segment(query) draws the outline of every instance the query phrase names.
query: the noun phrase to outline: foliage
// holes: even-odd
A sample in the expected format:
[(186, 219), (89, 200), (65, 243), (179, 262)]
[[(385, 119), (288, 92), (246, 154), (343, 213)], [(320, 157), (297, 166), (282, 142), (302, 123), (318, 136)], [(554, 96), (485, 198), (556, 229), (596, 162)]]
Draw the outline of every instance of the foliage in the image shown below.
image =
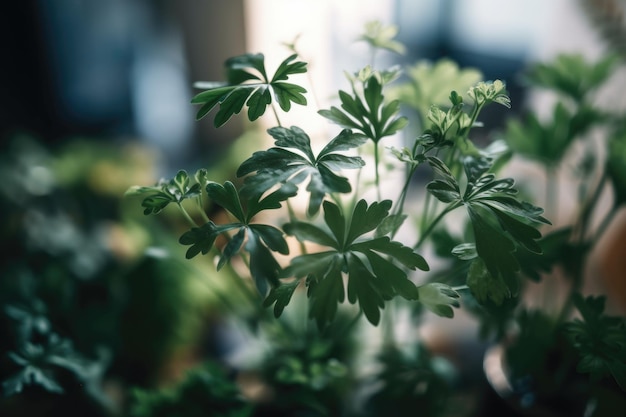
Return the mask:
[(285, 81), (292, 75), (306, 72), (306, 63), (297, 60), (297, 55), (293, 54), (280, 63), (273, 76), (269, 78), (266, 71), (263, 54), (245, 54), (228, 59), (225, 64), (227, 77), (227, 83), (201, 83), (197, 85), (207, 90), (198, 94), (191, 100), (195, 104), (202, 104), (196, 115), (199, 120), (208, 114), (215, 106), (219, 105), (219, 110), (216, 114), (214, 120), (215, 127), (219, 127), (225, 124), (234, 114), (238, 114), (245, 104), (248, 109), (248, 117), (250, 121), (254, 121), (264, 114), (268, 106), (273, 102), (272, 95), (282, 110), (289, 111), (292, 103), (306, 105), (307, 101), (304, 95), (306, 91), (303, 87)]
[[(557, 93), (551, 120), (527, 110), (521, 118), (510, 118), (499, 139), (483, 146), (472, 139), (484, 107), (496, 104), (510, 109), (511, 103), (503, 80), (482, 81), (479, 71), (460, 68), (448, 59), (401, 68), (376, 69), (373, 64), (346, 75), (350, 89), (338, 91), (338, 104), (316, 112), (341, 130), (332, 140), (322, 140), (322, 150), (315, 155), (312, 138), (299, 126), (283, 127), (276, 113), (277, 125), (266, 130), (275, 146), (256, 151), (235, 170), (244, 183), (238, 190), (230, 181), (220, 185), (205, 178), (200, 182), (209, 200), (224, 209), (236, 221), (223, 224), (207, 217), (182, 235), (179, 242), (189, 246), (187, 257), (212, 252), (219, 236), (226, 237), (219, 250), (218, 270), (241, 255), (258, 290), (257, 306), (272, 309), (278, 324), (297, 298), (322, 336), (334, 324), (340, 312), (357, 310), (355, 318), (383, 328), (382, 370), (375, 378), (385, 387), (370, 397), (369, 404), (384, 409), (391, 400), (424, 402), (437, 409), (434, 395), (414, 397), (406, 390), (432, 382), (432, 358), (423, 350), (415, 365), (403, 361), (392, 331), (395, 307), (409, 305), (417, 317), (425, 311), (452, 319), (455, 309), (464, 307), (479, 320), (480, 336), (502, 341), (514, 335), (506, 354), (517, 379), (531, 373), (538, 379), (534, 389), (552, 390), (548, 386), (574, 371), (566, 358), (554, 365), (564, 369), (551, 377), (546, 366), (554, 351), (562, 351), (565, 358), (577, 356), (579, 372), (590, 374), (594, 383), (603, 383), (611, 377), (623, 387), (622, 320), (603, 315), (600, 298), (581, 299), (583, 271), (588, 255), (617, 208), (623, 203), (623, 123), (618, 116), (593, 104), (592, 94), (603, 86), (618, 62), (611, 56), (591, 64), (578, 55), (560, 55), (552, 62), (536, 64), (524, 74), (529, 85)], [(544, 167), (548, 181), (545, 202), (551, 215), (556, 214), (557, 188), (552, 179), (576, 143), (584, 143), (594, 127), (608, 127), (610, 152), (605, 155), (587, 153), (576, 168), (577, 201), (582, 208), (575, 224), (555, 227), (535, 201), (542, 199), (521, 191), (515, 179), (502, 174), (511, 158), (521, 158)], [(556, 317), (524, 306), (523, 296), (528, 281), (538, 283), (558, 267), (567, 275), (571, 291)], [(300, 393), (308, 392), (305, 386), (326, 374), (313, 357), (285, 353), (274, 371), (281, 381), (265, 376), (275, 388), (283, 383), (301, 385)], [(368, 43), (373, 51), (403, 51), (393, 39), (396, 30), (371, 22), (359, 40)], [(611, 183), (616, 200), (598, 232), (591, 232), (600, 188)], [(178, 182), (174, 178), (156, 188), (135, 188), (144, 198), (144, 207), (158, 206), (159, 195)], [(406, 133), (411, 118), (403, 114), (404, 108), (414, 111), (416, 135), (404, 138), (406, 146), (382, 148), (385, 140)], [(238, 99), (235, 112), (219, 111), (215, 123), (221, 125), (247, 103), (251, 122), (261, 114), (255, 107), (255, 99)], [(193, 185), (186, 184), (161, 200), (180, 204), (184, 198), (202, 203)], [(400, 194), (389, 199), (385, 186), (386, 174), (404, 172)], [(433, 269), (422, 253), (430, 244), (444, 266)], [(365, 172), (375, 173), (374, 197), (365, 197)], [(306, 210), (297, 210), (292, 203), (304, 191), (309, 194)], [(418, 171), (428, 179), (420, 193), (413, 182)], [(218, 103), (216, 90), (210, 89), (196, 97), (212, 98), (208, 106)], [(451, 234), (448, 229), (452, 221), (462, 225), (463, 233)], [(415, 366), (415, 375), (408, 385), (404, 371)], [(575, 306), (584, 319), (568, 321)], [(408, 207), (407, 199), (416, 197), (424, 205)], [(292, 55), (281, 64), (286, 68), (296, 58)], [(198, 113), (203, 116), (211, 109), (205, 104)], [(304, 63), (288, 74), (304, 72)], [(233, 61), (226, 62), (227, 72), (232, 70)], [(232, 77), (228, 91), (236, 91)], [(407, 235), (417, 239), (408, 244)], [(373, 149), (373, 162), (367, 158)]]
[[(295, 104), (307, 106), (306, 91), (296, 80), (308, 70), (292, 43), (292, 52), (269, 77), (262, 54), (243, 54), (225, 61), (225, 82), (197, 83), (200, 92), (193, 97), (198, 121), (213, 112), (213, 125), (220, 128), (246, 107), (245, 119), (255, 123), (271, 108), (276, 124), (258, 135), (273, 138), (273, 145), (241, 155), (229, 178), (203, 168), (192, 174), (183, 169), (151, 186), (129, 186), (126, 196), (139, 199), (144, 216), (180, 214), (186, 223), (175, 225), (177, 240), (170, 252), (181, 250), (189, 264), (216, 269), (220, 282), (210, 289), (221, 304), (217, 327), (225, 325), (230, 313), (255, 341), (238, 342), (261, 358), (251, 370), (259, 375), (263, 399), (243, 398), (246, 365), (237, 364), (230, 374), (214, 364), (198, 365), (179, 384), (163, 389), (147, 388), (160, 362), (175, 346), (169, 338), (197, 305), (182, 278), (185, 268), (167, 257), (144, 256), (111, 273), (124, 281), (99, 283), (115, 302), (103, 306), (118, 321), (101, 334), (78, 340), (80, 349), (71, 344), (74, 333), (63, 318), (76, 311), (69, 300), (57, 300), (64, 287), (78, 299), (82, 288), (79, 279), (97, 281), (110, 256), (103, 250), (89, 273), (65, 263), (87, 252), (89, 239), (72, 229), (73, 245), (63, 245), (45, 215), (47, 207), (20, 213), (30, 203), (28, 162), (18, 167), (23, 175), (0, 183), (12, 212), (27, 231), (12, 229), (3, 238), (5, 248), (15, 235), (25, 240), (23, 259), (37, 259), (45, 252), (47, 267), (34, 269), (35, 289), (17, 289), (2, 281), (9, 301), (3, 312), (11, 342), (0, 342), (8, 366), (0, 362), (5, 396), (22, 395), (32, 388), (60, 394), (77, 381), (99, 395), (107, 361), (87, 359), (98, 343), (119, 335), (120, 345), (104, 345), (115, 354), (111, 372), (134, 388), (129, 410), (131, 416), (217, 415), (235, 417), (258, 415), (380, 415), (397, 406), (432, 415), (443, 415), (452, 385), (448, 367), (420, 341), (401, 342), (396, 333), (407, 311), (411, 326), (419, 326), (430, 313), (450, 320), (461, 307), (478, 321), (480, 336), (506, 345), (514, 381), (534, 381), (530, 389), (554, 392), (575, 373), (589, 375), (581, 400), (594, 399), (600, 388), (615, 382), (624, 391), (626, 384), (624, 320), (605, 313), (605, 298), (583, 295), (584, 272), (590, 253), (626, 199), (624, 164), (626, 129), (621, 115), (595, 105), (592, 94), (602, 88), (619, 61), (610, 56), (592, 64), (578, 55), (563, 55), (529, 69), (524, 79), (532, 86), (553, 92), (557, 98), (550, 118), (530, 111), (510, 120), (495, 141), (475, 140), (486, 106), (512, 107), (504, 80), (485, 81), (476, 69), (462, 68), (448, 59), (380, 69), (373, 64), (376, 51), (403, 53), (405, 47), (395, 40), (397, 28), (370, 21), (359, 39), (372, 47), (372, 63), (345, 75), (350, 88), (338, 91), (337, 104), (313, 113), (337, 129), (333, 135), (308, 133), (294, 122), (287, 127), (280, 120)], [(566, 224), (557, 216), (558, 186), (554, 179), (577, 144), (587, 147), (572, 173), (578, 209), (574, 223)], [(532, 309), (525, 305), (526, 284), (547, 282), (554, 271), (564, 274), (569, 288), (563, 305)], [(544, 199), (520, 186), (520, 176), (505, 171), (513, 157), (534, 163), (546, 171), (547, 185)], [(367, 332), (376, 332), (375, 354), (365, 359), (376, 363), (376, 371), (362, 376), (358, 357), (372, 342)], [(608, 152), (595, 152), (587, 140), (596, 127), (604, 128)], [(608, 213), (600, 211), (599, 195), (608, 186), (614, 197)], [(151, 378), (135, 379), (121, 370), (129, 363)], [(18, 275), (25, 265), (19, 263), (1, 271)], [(402, 138), (404, 147), (384, 146), (395, 138)], [(148, 310), (150, 321), (138, 326)], [(352, 395), (363, 404), (353, 407)], [(556, 351), (562, 360), (551, 361)]]
[(222, 417), (246, 417), (251, 415), (251, 407), (243, 397), (237, 385), (215, 364), (208, 363), (197, 367), (188, 372), (184, 379), (174, 387), (157, 390), (135, 389), (132, 393), (129, 417), (150, 417), (205, 416), (209, 410), (211, 416)]

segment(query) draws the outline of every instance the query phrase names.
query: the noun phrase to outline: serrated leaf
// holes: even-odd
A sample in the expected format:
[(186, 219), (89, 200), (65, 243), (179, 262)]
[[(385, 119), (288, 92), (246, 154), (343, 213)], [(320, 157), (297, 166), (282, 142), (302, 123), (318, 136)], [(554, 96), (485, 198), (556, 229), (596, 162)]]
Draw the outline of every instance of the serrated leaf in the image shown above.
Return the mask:
[(237, 224), (217, 225), (211, 221), (210, 221), (199, 227), (195, 227), (184, 233), (179, 239), (179, 243), (183, 245), (191, 245), (186, 252), (186, 258), (191, 259), (200, 253), (207, 254), (212, 248), (216, 239), (220, 234), (228, 232), (230, 230), (241, 227), (241, 224)]
[(318, 281), (315, 286), (310, 286), (309, 296), (311, 300), (309, 310), (310, 317), (315, 319), (318, 327), (322, 328), (333, 320), (336, 315), (338, 304), (343, 302), (345, 298), (345, 294), (344, 285), (341, 273), (341, 265), (335, 260), (338, 258), (333, 258), (334, 262), (331, 263), (328, 271), (323, 278)]
[[(285, 225), (285, 232), (296, 235), (300, 240), (309, 240), (335, 249), (325, 252), (301, 255), (293, 259), (281, 276), (286, 277), (294, 276), (298, 278), (307, 277), (308, 293), (312, 300), (310, 314), (315, 317), (319, 325), (323, 325), (334, 316), (337, 306), (333, 304), (343, 300), (342, 274), (346, 273), (348, 281), (348, 298), (351, 303), (358, 303), (369, 321), (373, 324), (377, 324), (380, 318), (380, 311), (384, 306), (384, 301), (399, 295), (408, 299), (415, 299), (417, 295), (416, 288), (402, 268), (428, 270), (428, 265), (424, 259), (410, 248), (391, 240), (387, 237), (368, 238), (363, 235), (375, 230), (388, 214), (391, 202), (373, 203), (369, 207), (364, 200), (360, 200), (347, 220), (337, 205), (328, 201), (324, 202), (324, 219), (333, 236), (313, 224), (296, 222)], [(331, 309), (330, 313), (322, 312), (322, 306)], [(331, 297), (324, 301), (322, 297)]]
[(375, 282), (376, 278), (363, 264), (357, 256), (349, 256), (347, 262), (347, 267), (349, 278), (347, 288), (348, 299), (352, 304), (358, 302), (368, 321), (374, 325), (378, 324), (380, 320), (380, 309), (384, 308), (384, 302), (379, 291), (375, 287)]
[(514, 277), (519, 268), (518, 260), (511, 254), (515, 250), (515, 246), (512, 241), (492, 224), (493, 220), (489, 218), (490, 214), (477, 205), (469, 205), (467, 207), (474, 234), (477, 253), (484, 262), (491, 275), (495, 277)]
[(499, 276), (495, 277), (492, 275), (486, 265), (481, 258), (476, 258), (470, 265), (467, 280), (467, 284), (475, 298), (481, 303), (485, 303), (489, 301), (493, 302), (496, 306), (502, 305), (504, 301), (512, 296), (511, 291), (507, 285)]
[(453, 307), (456, 308), (460, 307), (459, 299), (460, 295), (448, 285), (440, 283), (429, 283), (418, 287), (419, 300), (426, 308), (439, 316), (450, 318), (454, 317), (454, 312)]
[(394, 39), (398, 32), (398, 28), (394, 25), (385, 25), (378, 21), (372, 21), (365, 24), (365, 33), (359, 37), (359, 39), (365, 41), (373, 47), (383, 49), (400, 54), (405, 54), (405, 48), (403, 44), (395, 40)]
[(206, 190), (209, 198), (236, 217), (241, 222), (245, 222), (246, 217), (244, 214), (240, 199), (237, 191), (233, 183), (227, 180), (223, 185), (213, 182), (207, 183)]
[(432, 180), (426, 187), (427, 190), (440, 201), (444, 203), (450, 203), (462, 200), (461, 199), (460, 192), (457, 185), (446, 182), (442, 180)]
[(304, 222), (292, 222), (284, 225), (283, 230), (288, 234), (294, 236), (301, 241), (310, 241), (325, 246), (336, 248), (338, 248), (338, 242), (325, 231), (310, 223)]
[(263, 307), (268, 307), (274, 304), (274, 316), (277, 318), (281, 316), (284, 310), (289, 303), (296, 289), (300, 283), (300, 280), (294, 280), (288, 283), (283, 283), (271, 289), (263, 303)]
[(292, 258), (288, 267), (283, 270), (280, 277), (285, 278), (293, 277), (302, 278), (311, 275), (322, 277), (328, 273), (332, 265), (336, 264), (339, 256), (337, 251), (327, 251), (301, 255)]
[(388, 216), (392, 203), (390, 200), (385, 200), (381, 202), (374, 202), (368, 206), (365, 200), (360, 200), (357, 203), (353, 211), (349, 229), (347, 234), (346, 241), (349, 244), (354, 241), (357, 237), (374, 230), (378, 227), (384, 218)]
[(218, 262), (217, 267), (218, 272), (234, 255), (238, 253), (241, 248), (243, 244), (246, 233), (246, 229), (242, 226), (237, 233), (231, 238), (223, 249), (222, 254)]
[(375, 277), (379, 277), (376, 280), (376, 286), (380, 291), (384, 299), (391, 299), (396, 294), (408, 300), (415, 300), (419, 297), (417, 289), (414, 283), (410, 280), (405, 272), (400, 268), (378, 254), (372, 251), (367, 251), (365, 254), (370, 264)]
[(285, 81), (292, 75), (306, 72), (306, 63), (298, 61), (293, 62), (297, 56), (293, 55), (283, 60), (270, 80), (266, 74), (263, 54), (246, 54), (230, 58), (225, 63), (228, 81), (227, 85), (212, 83), (199, 85), (209, 90), (199, 93), (193, 97), (192, 104), (202, 104), (195, 118), (198, 120), (204, 117), (215, 107), (219, 105), (219, 109), (214, 119), (214, 126), (219, 127), (226, 123), (232, 116), (239, 113), (244, 106), (248, 106), (248, 117), (250, 121), (254, 121), (264, 114), (267, 108), (272, 102), (272, 96), (284, 111), (289, 111), (292, 103), (303, 105), (307, 103), (305, 96), (306, 90), (302, 87)]
[(259, 238), (253, 230), (248, 230), (248, 240), (245, 247), (250, 256), (249, 263), (249, 269), (256, 285), (257, 289), (261, 295), (265, 296), (268, 291), (268, 283), (273, 287), (280, 285), (278, 277), (282, 269), (268, 248), (262, 244)]
[(289, 254), (289, 249), (288, 245), (283, 236), (282, 232), (274, 226), (262, 224), (250, 224), (249, 228), (254, 231), (254, 233), (258, 235), (267, 246), (270, 249), (285, 255)]
[(415, 252), (409, 247), (405, 246), (399, 242), (391, 240), (385, 236), (350, 245), (350, 250), (366, 253), (369, 251), (373, 251), (383, 253), (389, 256), (411, 270), (419, 269), (425, 271), (429, 270), (428, 264), (424, 258)]
[(381, 237), (389, 234), (393, 235), (397, 232), (404, 222), (409, 216), (405, 214), (394, 214), (390, 215), (383, 219), (375, 231), (375, 237)]
[(296, 196), (298, 189), (296, 185), (291, 183), (280, 184), (278, 189), (259, 199), (260, 195), (252, 196), (247, 200), (247, 209), (246, 222), (249, 222), (257, 214), (265, 210), (277, 209), (282, 207), (282, 202), (287, 200), (292, 197)]
[(280, 183), (286, 182), (296, 184), (309, 179), (306, 189), (310, 194), (308, 213), (311, 217), (318, 212), (324, 198), (329, 193), (346, 193), (351, 191), (351, 186), (347, 179), (333, 172), (332, 168), (357, 168), (365, 165), (360, 157), (338, 156), (335, 152), (349, 149), (358, 146), (363, 143), (363, 139), (347, 130), (340, 132), (323, 150), (316, 159), (313, 153), (308, 135), (300, 128), (294, 126), (290, 128), (278, 127), (269, 129), (268, 133), (274, 137), (276, 146), (265, 151), (257, 151), (247, 160), (241, 164), (237, 172), (237, 176), (242, 176), (257, 173), (246, 178), (241, 193), (247, 195), (260, 195)]
[(376, 144), (384, 137), (392, 135), (408, 124), (408, 119), (398, 116), (400, 106), (397, 100), (386, 102), (383, 92), (384, 77), (379, 72), (373, 71), (367, 66), (357, 77), (347, 76), (352, 86), (353, 96), (342, 90), (338, 91), (342, 109), (332, 106), (330, 110), (319, 110), (319, 114), (333, 122), (345, 128), (352, 129), (367, 137)]

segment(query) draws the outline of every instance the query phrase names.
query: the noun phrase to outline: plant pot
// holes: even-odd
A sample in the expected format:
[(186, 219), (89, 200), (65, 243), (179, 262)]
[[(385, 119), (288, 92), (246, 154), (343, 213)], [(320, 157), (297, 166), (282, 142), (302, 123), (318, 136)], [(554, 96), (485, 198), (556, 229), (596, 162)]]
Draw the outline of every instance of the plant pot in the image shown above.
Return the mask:
[[(549, 393), (540, 391), (535, 387), (538, 385), (535, 377), (529, 374), (522, 377), (512, 378), (506, 357), (506, 347), (501, 343), (488, 349), (484, 355), (483, 367), (489, 387), (493, 392), (494, 401), (490, 407), (498, 409), (500, 414), (493, 413), (493, 415), (503, 415), (501, 410), (506, 410), (506, 415), (512, 417), (569, 417), (586, 416), (593, 405), (588, 400), (588, 396), (585, 390), (587, 384), (583, 378), (567, 378), (567, 382), (561, 386), (553, 386)], [(491, 415), (488, 410), (486, 415)]]

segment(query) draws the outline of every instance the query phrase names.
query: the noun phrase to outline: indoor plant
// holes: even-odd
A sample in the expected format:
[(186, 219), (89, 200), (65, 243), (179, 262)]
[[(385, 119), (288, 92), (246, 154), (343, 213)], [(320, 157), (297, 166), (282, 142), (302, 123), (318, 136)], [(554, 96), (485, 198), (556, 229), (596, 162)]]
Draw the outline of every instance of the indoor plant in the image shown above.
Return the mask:
[[(446, 103), (434, 101), (425, 106), (427, 77), (445, 77), (442, 71), (413, 71), (411, 80), (393, 84), (401, 74), (397, 68), (379, 70), (369, 66), (347, 75), (351, 90), (339, 92), (340, 106), (316, 112), (341, 128), (316, 154), (310, 137), (301, 128), (282, 126), (278, 111), (288, 112), (292, 105), (307, 105), (306, 90), (289, 79), (307, 71), (292, 44), (293, 54), (284, 60), (271, 77), (266, 71), (263, 55), (244, 54), (226, 61), (227, 82), (204, 85), (192, 102), (199, 105), (198, 118), (206, 117), (215, 107), (214, 124), (218, 128), (245, 108), (249, 121), (255, 121), (271, 108), (278, 124), (266, 132), (275, 140), (272, 148), (256, 151), (235, 170), (238, 184), (213, 182), (202, 169), (191, 179), (185, 170), (153, 187), (134, 187), (131, 193), (142, 195), (146, 214), (157, 213), (170, 203), (177, 204), (192, 226), (179, 239), (186, 246), (188, 259), (202, 253), (215, 256), (219, 270), (240, 255), (250, 274), (238, 278), (256, 283), (258, 303), (280, 317), (298, 293), (304, 293), (297, 303), (308, 303), (308, 316), (322, 334), (348, 302), (356, 306), (351, 314), (381, 328), (383, 372), (378, 376), (386, 388), (370, 398), (389, 405), (401, 399), (419, 407), (419, 394), (403, 391), (387, 358), (402, 357), (405, 346), (394, 333), (394, 320), (400, 310), (418, 311), (421, 306), (449, 318), (462, 299), (478, 315), (483, 331), (499, 340), (510, 337), (511, 326), (521, 328), (506, 355), (513, 368), (526, 362), (547, 372), (547, 363), (535, 363), (523, 342), (555, 347), (538, 335), (564, 330), (569, 360), (595, 381), (616, 381), (624, 389), (624, 321), (603, 314), (603, 298), (581, 296), (585, 260), (595, 237), (588, 240), (589, 221), (599, 199), (587, 177), (581, 181), (581, 215), (575, 227), (552, 229), (542, 238), (540, 229), (551, 226), (542, 209), (520, 197), (512, 178), (500, 178), (511, 157), (538, 157), (550, 172), (571, 143), (594, 124), (609, 123), (615, 136), (608, 146), (619, 147), (623, 121), (586, 103), (585, 98), (607, 79), (616, 61), (613, 57), (591, 66), (576, 56), (563, 56), (553, 63), (535, 67), (528, 80), (566, 92), (575, 102), (574, 110), (557, 104), (554, 125), (546, 127), (533, 118), (528, 126), (513, 122), (501, 141), (482, 146), (470, 138), (484, 106), (492, 104), (511, 106), (503, 81), (463, 83), (475, 75), (455, 69), (447, 80)], [(559, 263), (572, 275), (570, 290), (560, 314), (552, 321), (545, 312), (526, 309), (520, 301), (526, 279), (536, 280)], [(402, 51), (394, 39), (395, 29), (372, 22), (362, 38), (376, 50)], [(416, 110), (419, 133), (400, 148), (384, 147), (386, 138), (400, 134), (410, 121), (400, 113), (403, 103)], [(615, 208), (620, 207), (621, 174), (617, 172), (623, 155), (611, 152), (601, 182), (611, 183), (616, 193)], [(429, 262), (418, 253), (430, 245), (451, 262), (429, 275)], [(204, 215), (207, 204), (220, 206), (230, 217), (225, 223)], [(385, 177), (402, 172), (396, 197), (385, 192)], [(466, 216), (453, 222), (467, 225), (458, 233), (449, 232), (447, 219), (463, 207)], [(428, 388), (438, 379), (426, 363), (416, 375), (431, 375), (420, 382)], [(308, 192), (306, 209), (293, 206), (290, 199)], [(416, 173), (430, 177), (423, 193), (416, 190)], [(586, 405), (597, 393), (593, 384), (584, 386)], [(321, 413), (339, 413), (305, 401), (303, 405)], [(187, 213), (186, 200), (195, 201), (194, 212)], [(443, 410), (433, 397), (431, 412)], [(358, 170), (358, 174), (347, 179), (345, 170)], [(571, 320), (575, 307), (583, 318)], [(266, 320), (265, 312), (259, 310), (256, 320)], [(527, 195), (531, 201), (542, 201), (537, 196)], [(409, 387), (420, 385), (418, 376)]]
[[(537, 339), (536, 333), (552, 336), (560, 328), (570, 363), (594, 377), (593, 384), (582, 383), (584, 406), (595, 404), (596, 415), (612, 404), (614, 380), (623, 385), (624, 320), (602, 314), (602, 299), (581, 296), (583, 254), (589, 253), (588, 226), (596, 199), (591, 186), (581, 187), (582, 214), (576, 228), (549, 229), (552, 215), (537, 207), (541, 198), (519, 189), (506, 171), (512, 158), (549, 154), (541, 147), (559, 143), (548, 166), (553, 167), (573, 140), (593, 124), (602, 123), (612, 132), (607, 165), (601, 182), (614, 185), (616, 206), (621, 205), (623, 119), (586, 105), (573, 108), (556, 106), (554, 126), (543, 125), (538, 120), (522, 125), (513, 123), (501, 139), (487, 144), (475, 138), (484, 106), (511, 106), (503, 81), (481, 81), (478, 71), (459, 68), (448, 60), (419, 64), (403, 73), (400, 68), (379, 69), (369, 66), (347, 74), (349, 89), (338, 92), (338, 105), (311, 111), (329, 125), (327, 137), (311, 137), (299, 127), (283, 125), (293, 105), (308, 105), (307, 92), (294, 81), (308, 69), (292, 44), (291, 53), (269, 77), (262, 54), (245, 54), (227, 60), (225, 83), (204, 84), (193, 102), (199, 106), (198, 118), (211, 116), (218, 127), (244, 110), (252, 123), (272, 109), (276, 124), (266, 132), (251, 129), (241, 140), (254, 147), (238, 161), (228, 181), (213, 169), (200, 169), (193, 176), (183, 170), (153, 186), (135, 186), (127, 193), (138, 198), (145, 214), (164, 214), (169, 222), (178, 208), (186, 225), (170, 222), (187, 258), (201, 259), (204, 274), (218, 275), (228, 286), (213, 285), (220, 312), (213, 326), (235, 341), (216, 353), (200, 343), (193, 371), (180, 384), (163, 389), (135, 380), (126, 381), (137, 386), (120, 413), (136, 416), (204, 415), (208, 409), (216, 415), (381, 415), (392, 406), (429, 415), (472, 415), (473, 409), (452, 409), (458, 402), (454, 368), (418, 337), (418, 329), (430, 312), (450, 319), (459, 306), (475, 315), (487, 340), (507, 346), (514, 378), (526, 378), (530, 371), (548, 371), (544, 363), (535, 365), (524, 346), (553, 348), (551, 337)], [(557, 321), (526, 307), (522, 298), (528, 278), (548, 280), (545, 273), (562, 264), (573, 274), (573, 286)], [(563, 61), (540, 67), (532, 80), (559, 88), (575, 88), (579, 100), (608, 77), (614, 58), (592, 66), (574, 57), (565, 58), (566, 68), (580, 68), (574, 81), (561, 71)], [(396, 29), (371, 22), (362, 38), (377, 52), (403, 50), (394, 39)], [(47, 379), (25, 377), (18, 388), (13, 375), (6, 375), (4, 389), (17, 391), (31, 384), (49, 391), (58, 388)], [(28, 369), (29, 362), (13, 353), (9, 371)], [(255, 145), (271, 137), (274, 146), (261, 150)], [(158, 266), (132, 275), (144, 277), (163, 269)], [(233, 357), (242, 345), (257, 353)], [(69, 362), (60, 355), (52, 355), (53, 366)], [(583, 321), (572, 320), (573, 306), (582, 313)], [(445, 91), (427, 91), (427, 85), (445, 85)], [(68, 357), (77, 358), (70, 349), (56, 349)], [(570, 127), (562, 138), (556, 134), (564, 124)], [(80, 367), (69, 364), (69, 370), (80, 376)]]

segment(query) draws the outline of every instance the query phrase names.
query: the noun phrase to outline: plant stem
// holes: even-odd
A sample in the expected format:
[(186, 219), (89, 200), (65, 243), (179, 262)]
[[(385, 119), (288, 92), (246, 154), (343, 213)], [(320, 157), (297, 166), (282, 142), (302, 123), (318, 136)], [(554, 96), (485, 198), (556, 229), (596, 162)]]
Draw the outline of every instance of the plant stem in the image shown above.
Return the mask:
[(178, 203), (178, 206), (186, 220), (189, 222), (192, 227), (198, 227), (198, 225), (197, 224), (182, 205), (181, 203)]
[(400, 214), (404, 212), (404, 207), (406, 196), (408, 192), (408, 189), (410, 185), (412, 177), (417, 169), (417, 165), (412, 165), (407, 173), (406, 180), (398, 198), (398, 204), (396, 205), (395, 214)]
[(378, 142), (374, 142), (374, 147), (375, 169), (375, 184), (377, 192), (377, 200), (380, 201), (381, 199), (380, 181), (379, 174), (379, 151)]
[(430, 224), (426, 231), (422, 233), (418, 242), (414, 245), (413, 249), (416, 250), (422, 245), (425, 240), (435, 228), (438, 224), (445, 216), (447, 214), (462, 205), (462, 203), (458, 202), (450, 205), (445, 208), (439, 214)]
[(276, 119), (277, 123), (279, 127), (282, 127), (282, 125), (276, 109), (272, 101), (271, 107), (274, 115)]

